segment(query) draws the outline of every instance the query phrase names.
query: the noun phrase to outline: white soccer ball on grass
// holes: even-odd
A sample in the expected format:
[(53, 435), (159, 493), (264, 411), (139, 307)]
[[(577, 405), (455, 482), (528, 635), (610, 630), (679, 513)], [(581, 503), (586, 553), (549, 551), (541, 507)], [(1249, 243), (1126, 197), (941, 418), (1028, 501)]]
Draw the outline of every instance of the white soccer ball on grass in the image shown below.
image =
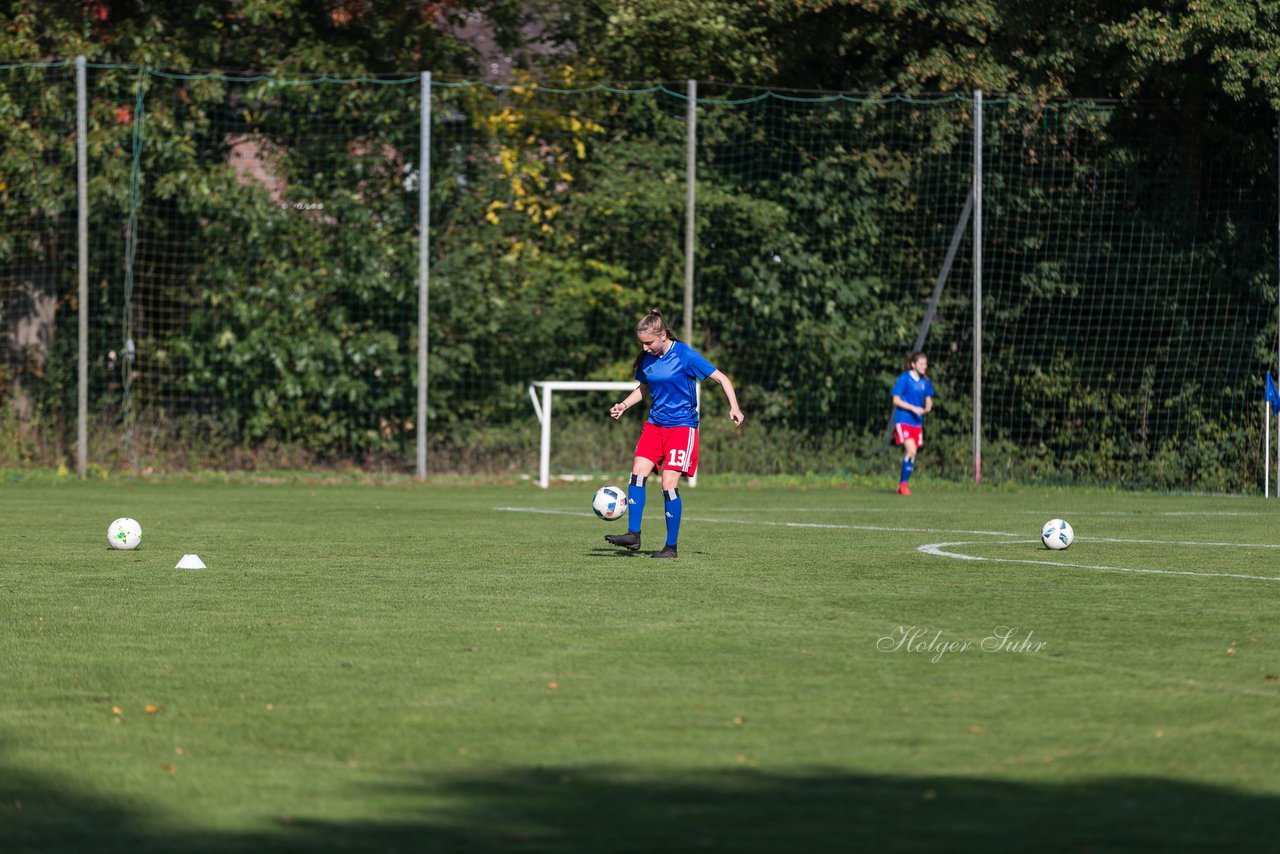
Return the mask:
[(1074, 539), (1074, 532), (1072, 526), (1063, 519), (1051, 519), (1042, 527), (1041, 540), (1049, 550), (1063, 550), (1070, 546)]
[(139, 523), (134, 519), (126, 517), (115, 519), (109, 526), (107, 533), (109, 543), (114, 549), (125, 550), (136, 549), (140, 544), (142, 536), (142, 531)]
[(628, 511), (628, 501), (626, 492), (618, 487), (606, 486), (597, 490), (592, 499), (592, 509), (601, 520), (612, 521), (622, 518)]

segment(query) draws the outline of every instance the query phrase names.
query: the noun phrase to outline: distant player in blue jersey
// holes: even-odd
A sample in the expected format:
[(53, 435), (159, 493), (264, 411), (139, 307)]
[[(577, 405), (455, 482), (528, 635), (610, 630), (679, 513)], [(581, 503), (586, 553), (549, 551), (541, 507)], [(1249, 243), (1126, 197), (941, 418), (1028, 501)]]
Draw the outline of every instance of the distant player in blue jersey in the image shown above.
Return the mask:
[(923, 416), (932, 410), (934, 390), (931, 381), (927, 378), (928, 360), (923, 352), (916, 351), (910, 354), (906, 361), (907, 370), (899, 376), (892, 390), (894, 437), (896, 444), (905, 447), (897, 493), (903, 495), (911, 495), (907, 483), (913, 471), (917, 451), (923, 443), (922, 436)]
[(642, 519), (646, 498), (645, 481), (655, 468), (661, 468), (667, 535), (664, 549), (650, 554), (651, 558), (676, 558), (682, 507), (678, 486), (681, 475), (692, 476), (696, 473), (699, 453), (696, 384), (703, 379), (715, 380), (723, 388), (730, 406), (729, 415), (736, 426), (744, 421), (733, 386), (728, 378), (697, 351), (674, 338), (660, 311), (654, 309), (637, 323), (636, 334), (642, 349), (635, 361), (635, 379), (641, 384), (609, 411), (615, 421), (628, 409), (640, 403), (648, 393), (652, 399), (649, 414), (637, 444), (628, 491), (628, 534), (605, 535), (606, 542), (632, 550), (640, 550)]

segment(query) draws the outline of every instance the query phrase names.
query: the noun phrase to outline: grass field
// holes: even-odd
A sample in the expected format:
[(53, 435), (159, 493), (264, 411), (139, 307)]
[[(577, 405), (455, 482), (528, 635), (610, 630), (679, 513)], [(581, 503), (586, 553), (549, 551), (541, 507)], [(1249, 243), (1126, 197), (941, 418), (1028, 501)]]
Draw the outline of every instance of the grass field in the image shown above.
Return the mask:
[[(0, 493), (9, 527), (0, 555), (0, 850), (379, 850), (644, 851), (683, 850), (1269, 850), (1280, 836), (1280, 634), (1280, 533), (1273, 504), (1262, 499), (1029, 489), (980, 490), (923, 481), (912, 498), (860, 487), (751, 484), (687, 488), (680, 561), (657, 561), (605, 547), (601, 535), (625, 529), (589, 515), (590, 486), (371, 483), (283, 477), (274, 482), (13, 480)], [(125, 514), (142, 522), (145, 541), (134, 553), (108, 550), (106, 524)], [(1041, 522), (1058, 515), (1074, 523), (1077, 541), (1067, 552), (1049, 553), (1037, 543)], [(661, 498), (651, 489), (645, 544), (662, 545)], [(199, 553), (207, 570), (175, 570), (183, 553)]]

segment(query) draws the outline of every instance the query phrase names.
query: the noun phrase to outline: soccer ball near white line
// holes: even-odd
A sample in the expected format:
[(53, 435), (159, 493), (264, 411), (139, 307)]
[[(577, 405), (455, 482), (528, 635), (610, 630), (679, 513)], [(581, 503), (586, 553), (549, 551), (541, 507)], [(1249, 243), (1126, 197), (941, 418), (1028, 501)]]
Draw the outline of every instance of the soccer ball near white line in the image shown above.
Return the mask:
[(126, 550), (136, 549), (140, 544), (142, 536), (142, 531), (139, 523), (132, 518), (125, 517), (114, 520), (110, 525), (107, 534), (110, 545), (115, 549)]
[(611, 521), (622, 518), (628, 511), (628, 502), (626, 493), (617, 487), (607, 486), (597, 490), (592, 500), (592, 508), (595, 514), (602, 520)]
[(1070, 546), (1074, 539), (1074, 532), (1072, 526), (1063, 519), (1052, 519), (1045, 523), (1042, 529), (1041, 537), (1042, 541), (1047, 548), (1053, 550), (1063, 550)]

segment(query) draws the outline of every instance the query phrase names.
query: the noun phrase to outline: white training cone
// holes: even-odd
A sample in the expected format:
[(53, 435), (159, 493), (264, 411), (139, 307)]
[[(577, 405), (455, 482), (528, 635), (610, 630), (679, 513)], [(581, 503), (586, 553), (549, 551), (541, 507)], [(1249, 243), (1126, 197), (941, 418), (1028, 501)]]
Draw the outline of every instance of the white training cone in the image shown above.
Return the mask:
[(205, 569), (206, 566), (197, 554), (184, 554), (177, 564), (175, 568), (180, 569)]

